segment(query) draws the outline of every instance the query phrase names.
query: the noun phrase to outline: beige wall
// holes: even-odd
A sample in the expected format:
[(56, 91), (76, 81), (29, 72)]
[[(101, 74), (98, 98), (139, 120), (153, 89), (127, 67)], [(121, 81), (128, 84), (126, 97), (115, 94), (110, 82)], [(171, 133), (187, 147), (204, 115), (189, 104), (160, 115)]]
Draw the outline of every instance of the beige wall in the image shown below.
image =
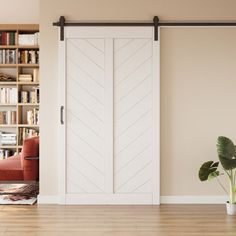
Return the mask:
[(5, 0), (0, 0), (0, 6), (1, 10), (0, 19), (0, 24), (32, 24), (39, 23), (39, 1), (41, 0), (9, 0), (11, 1)]
[[(226, 135), (236, 139), (236, 112), (235, 108), (236, 94), (235, 90), (236, 84), (236, 28), (220, 28), (216, 29), (208, 28), (166, 28), (161, 30), (161, 195), (219, 195), (224, 194), (215, 183), (202, 184), (198, 181), (197, 174), (199, 166), (203, 161), (216, 158), (215, 142), (218, 135)], [(231, 20), (236, 19), (236, 1), (232, 0), (118, 0), (40, 0), (41, 48), (41, 157), (41, 195), (57, 195), (57, 180), (60, 173), (57, 173), (57, 165), (60, 160), (57, 152), (57, 129), (56, 122), (59, 118), (57, 108), (58, 85), (57, 64), (58, 59), (57, 48), (57, 28), (52, 27), (52, 22), (57, 20), (60, 15), (65, 15), (68, 20), (101, 20), (131, 20), (150, 21), (154, 15), (158, 15), (162, 20)]]

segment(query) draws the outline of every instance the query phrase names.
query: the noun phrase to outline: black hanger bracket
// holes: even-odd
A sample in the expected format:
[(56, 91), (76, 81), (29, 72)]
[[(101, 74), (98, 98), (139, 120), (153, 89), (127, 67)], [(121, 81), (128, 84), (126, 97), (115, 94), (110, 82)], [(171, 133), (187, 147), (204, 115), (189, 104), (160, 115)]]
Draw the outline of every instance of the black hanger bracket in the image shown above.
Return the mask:
[(60, 32), (60, 40), (63, 41), (64, 41), (64, 33), (65, 21), (65, 17), (64, 16), (60, 16), (59, 20)]
[(158, 41), (158, 28), (159, 20), (158, 16), (154, 16), (153, 20), (154, 28), (154, 41)]

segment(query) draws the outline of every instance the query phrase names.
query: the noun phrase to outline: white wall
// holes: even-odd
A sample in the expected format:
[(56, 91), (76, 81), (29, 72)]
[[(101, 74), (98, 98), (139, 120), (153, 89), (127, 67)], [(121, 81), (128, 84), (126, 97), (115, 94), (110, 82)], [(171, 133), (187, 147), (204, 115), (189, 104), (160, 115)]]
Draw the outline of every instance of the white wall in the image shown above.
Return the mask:
[(39, 23), (39, 0), (9, 0), (11, 1), (5, 0), (0, 0), (0, 24), (35, 24)]

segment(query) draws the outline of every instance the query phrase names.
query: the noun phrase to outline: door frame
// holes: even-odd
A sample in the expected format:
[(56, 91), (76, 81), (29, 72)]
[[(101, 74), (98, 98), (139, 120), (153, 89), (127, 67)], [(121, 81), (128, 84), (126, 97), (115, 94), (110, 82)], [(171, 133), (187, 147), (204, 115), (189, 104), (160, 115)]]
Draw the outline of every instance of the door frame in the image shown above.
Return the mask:
[[(66, 44), (67, 38), (73, 38), (76, 36), (78, 27), (66, 27), (64, 33), (65, 40), (60, 41), (60, 31), (58, 37), (58, 76), (59, 80), (58, 95), (58, 137), (57, 141), (58, 145), (57, 153), (58, 161), (58, 203), (61, 204), (151, 204), (156, 205), (160, 204), (160, 26), (158, 29), (158, 41), (154, 41), (154, 27), (150, 26), (150, 27), (100, 27), (80, 27), (81, 38), (88, 38), (90, 34), (89, 32), (92, 32), (91, 37), (94, 37), (94, 31), (96, 34), (96, 38), (104, 38), (104, 29), (110, 28), (106, 32), (105, 38), (112, 38), (118, 32), (119, 37), (128, 37), (131, 31), (143, 38), (144, 33), (148, 35), (152, 34), (153, 46), (153, 63), (152, 68), (153, 72), (152, 89), (153, 114), (152, 118), (153, 126), (153, 150), (152, 154), (153, 162), (153, 193), (151, 197), (147, 194), (137, 194), (135, 197), (132, 193), (132, 197), (128, 194), (112, 194), (111, 192), (106, 194), (84, 194), (80, 195), (80, 201), (77, 200), (76, 194), (73, 196), (66, 196), (66, 129), (67, 119), (65, 109), (66, 111)], [(107, 182), (108, 189), (111, 188), (111, 184), (113, 180)], [(113, 166), (113, 162), (111, 160), (108, 165)], [(123, 35), (119, 34), (122, 30)], [(61, 124), (61, 119), (63, 120), (63, 124)]]

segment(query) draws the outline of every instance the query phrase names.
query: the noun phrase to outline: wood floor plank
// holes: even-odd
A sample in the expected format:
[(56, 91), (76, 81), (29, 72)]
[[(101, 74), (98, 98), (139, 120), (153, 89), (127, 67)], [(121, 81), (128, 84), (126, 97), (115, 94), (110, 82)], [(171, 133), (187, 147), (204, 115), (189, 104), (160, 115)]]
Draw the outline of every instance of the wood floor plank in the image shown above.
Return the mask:
[(22, 206), (1, 206), (0, 215), (0, 236), (12, 236), (16, 235), (33, 236), (62, 236), (67, 235), (71, 236), (75, 235), (88, 236), (156, 236), (224, 236), (236, 236), (236, 217), (226, 215), (225, 209), (225, 205), (172, 205), (150, 206), (70, 206), (48, 205)]

